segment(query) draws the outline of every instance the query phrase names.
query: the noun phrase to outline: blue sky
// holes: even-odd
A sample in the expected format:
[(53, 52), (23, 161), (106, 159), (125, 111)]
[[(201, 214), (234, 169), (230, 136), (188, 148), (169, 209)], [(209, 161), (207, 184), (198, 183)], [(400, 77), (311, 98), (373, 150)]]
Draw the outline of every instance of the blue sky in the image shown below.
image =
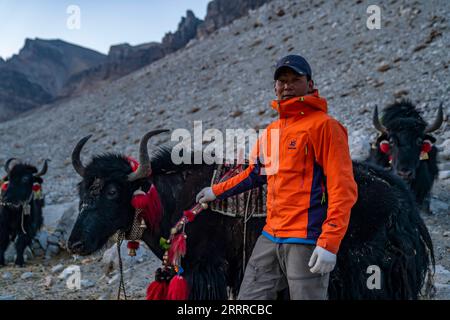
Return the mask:
[[(26, 38), (60, 39), (102, 52), (107, 53), (110, 45), (127, 42), (133, 45), (154, 41), (160, 41), (166, 32), (175, 31), (182, 16), (186, 16), (186, 10), (191, 9), (198, 18), (205, 19), (207, 4), (210, 0), (76, 0), (69, 1), (63, 0), (0, 0), (0, 56), (5, 59), (10, 57), (21, 49)], [(79, 30), (70, 30), (67, 26), (67, 21), (71, 15), (66, 12), (69, 5), (77, 5), (81, 10)]]

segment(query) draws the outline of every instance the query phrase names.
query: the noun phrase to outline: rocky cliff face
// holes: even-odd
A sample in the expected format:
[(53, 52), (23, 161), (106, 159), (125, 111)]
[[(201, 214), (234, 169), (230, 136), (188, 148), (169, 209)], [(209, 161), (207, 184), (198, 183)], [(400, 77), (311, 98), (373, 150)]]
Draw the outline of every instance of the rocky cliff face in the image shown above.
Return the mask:
[(197, 18), (191, 10), (188, 10), (186, 16), (182, 18), (175, 33), (168, 32), (161, 41), (167, 53), (168, 52), (173, 52), (183, 47), (191, 40), (196, 37), (198, 27), (204, 22)]
[[(22, 112), (35, 108), (56, 98), (65, 97), (81, 93), (86, 89), (94, 90), (106, 82), (110, 82), (133, 72), (164, 57), (186, 46), (192, 39), (205, 37), (221, 27), (246, 14), (250, 9), (254, 9), (271, 0), (215, 0), (209, 3), (205, 22), (197, 18), (191, 10), (187, 10), (186, 17), (182, 17), (176, 31), (167, 33), (163, 38), (161, 43), (152, 42), (136, 46), (132, 46), (126, 43), (112, 46), (107, 56), (101, 54), (97, 52), (58, 40), (27, 39), (22, 51), (5, 62), (0, 58), (0, 73), (5, 67), (10, 71), (2, 76), (2, 83), (0, 87), (0, 121), (8, 119)], [(6, 80), (13, 83), (6, 89)], [(24, 81), (27, 85), (23, 86)]]
[(249, 10), (255, 9), (268, 2), (273, 0), (244, 0), (246, 1), (238, 0), (213, 0), (208, 4), (206, 17), (204, 22), (198, 29), (197, 34), (200, 39), (210, 34), (216, 30), (224, 26), (229, 24), (236, 19), (241, 17), (247, 15)]
[(14, 55), (10, 60), (0, 62), (0, 121), (7, 119), (15, 115), (49, 102), (59, 95), (68, 79), (74, 74), (90, 68), (102, 62), (105, 58), (105, 56), (92, 50), (84, 48), (59, 40), (26, 39), (25, 44), (18, 55)]
[(22, 73), (32, 82), (38, 84), (52, 96), (57, 96), (60, 91), (69, 77), (84, 70), (88, 69), (103, 62), (106, 57), (98, 52), (75, 45), (59, 40), (26, 39), (24, 46), (18, 54), (9, 59), (3, 67)]
[(4, 69), (0, 71), (0, 120), (6, 119), (10, 118), (19, 113), (27, 111), (37, 106), (52, 102), (52, 96), (43, 88), (38, 84), (32, 82), (22, 73), (12, 70)]
[(164, 47), (159, 43), (154, 42), (137, 46), (132, 46), (127, 43), (113, 46), (111, 47), (105, 62), (70, 77), (61, 93), (62, 96), (69, 96), (80, 92), (88, 88), (92, 89), (97, 87), (103, 83), (117, 79), (130, 73), (161, 58), (165, 55)]
[(162, 43), (154, 42), (144, 44), (136, 46), (132, 46), (127, 43), (111, 46), (107, 59), (104, 63), (74, 75), (70, 78), (63, 91), (63, 95), (66, 96), (81, 92), (87, 88), (93, 88), (98, 87), (101, 83), (114, 80), (124, 76), (162, 58), (167, 54), (175, 51), (183, 47), (192, 39), (196, 36), (198, 26), (202, 23), (202, 20), (196, 18), (193, 12), (188, 10), (186, 16), (181, 19), (176, 32), (172, 33), (167, 33), (162, 40)]

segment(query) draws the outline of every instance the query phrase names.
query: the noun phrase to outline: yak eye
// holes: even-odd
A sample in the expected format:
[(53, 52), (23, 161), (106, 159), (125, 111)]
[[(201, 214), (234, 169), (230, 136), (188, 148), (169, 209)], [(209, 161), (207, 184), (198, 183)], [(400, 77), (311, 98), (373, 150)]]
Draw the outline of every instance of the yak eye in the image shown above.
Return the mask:
[(106, 195), (108, 199), (114, 199), (118, 196), (118, 192), (117, 188), (113, 185), (111, 185), (107, 187), (106, 191)]
[(24, 176), (25, 177), (22, 177), (21, 181), (23, 182), (21, 183), (26, 183), (30, 182), (30, 177), (28, 176)]

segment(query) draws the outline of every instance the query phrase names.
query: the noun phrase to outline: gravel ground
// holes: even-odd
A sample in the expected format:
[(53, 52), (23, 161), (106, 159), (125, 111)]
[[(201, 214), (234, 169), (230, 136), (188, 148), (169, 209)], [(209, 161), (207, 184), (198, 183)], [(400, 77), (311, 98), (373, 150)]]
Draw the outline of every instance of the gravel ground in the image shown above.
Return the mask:
[[(362, 159), (376, 133), (371, 124), (372, 108), (377, 104), (380, 108), (400, 98), (408, 98), (415, 102), (427, 121), (433, 121), (439, 102), (444, 101), (444, 112), (450, 115), (450, 89), (448, 73), (450, 44), (448, 0), (416, 1), (379, 1), (383, 16), (382, 29), (369, 31), (365, 26), (369, 1), (319, 1), (314, 3), (283, 0), (274, 0), (202, 40), (194, 40), (185, 48), (123, 78), (70, 99), (62, 100), (13, 120), (0, 124), (0, 164), (10, 157), (17, 157), (39, 165), (50, 156), (52, 161), (43, 187), (50, 205), (65, 204), (75, 200), (78, 178), (70, 164), (70, 155), (73, 147), (82, 136), (94, 134), (82, 154), (83, 162), (98, 152), (117, 152), (136, 156), (139, 139), (145, 131), (165, 127), (170, 129), (185, 128), (192, 131), (194, 121), (203, 120), (203, 130), (211, 128), (264, 128), (276, 115), (267, 105), (273, 97), (272, 67), (277, 59), (288, 53), (300, 53), (310, 61), (315, 71), (314, 79), (321, 92), (329, 101), (330, 113), (348, 128), (352, 158)], [(63, 254), (48, 260), (32, 260), (23, 270), (10, 266), (0, 269), (0, 298), (31, 299), (85, 299), (114, 298), (117, 283), (107, 284), (115, 274), (104, 275), (104, 266), (99, 255), (88, 261), (75, 261), (81, 268), (83, 279), (95, 282), (92, 287), (73, 292), (67, 289), (64, 282), (50, 271), (53, 266), (62, 264), (66, 267), (74, 263), (73, 258)], [(433, 204), (436, 214), (424, 217), (433, 239), (437, 258), (437, 298), (450, 299), (449, 205), (450, 201), (450, 122), (447, 116), (444, 125), (435, 133), (442, 156), (440, 160), (441, 176), (435, 186)], [(143, 262), (134, 264), (127, 285), (133, 298), (143, 299), (147, 283), (159, 263), (150, 254)], [(152, 139), (153, 146), (168, 141), (167, 135)], [(47, 289), (45, 285), (49, 275), (55, 282)], [(29, 278), (23, 279), (25, 272), (33, 272)]]

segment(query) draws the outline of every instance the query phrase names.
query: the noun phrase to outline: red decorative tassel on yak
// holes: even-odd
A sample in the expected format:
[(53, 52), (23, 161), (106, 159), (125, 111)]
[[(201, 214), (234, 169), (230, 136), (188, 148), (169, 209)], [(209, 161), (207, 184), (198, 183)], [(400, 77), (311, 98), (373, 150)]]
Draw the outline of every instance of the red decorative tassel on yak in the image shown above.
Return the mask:
[(136, 250), (139, 249), (140, 243), (137, 241), (128, 241), (127, 246), (129, 253), (128, 251), (129, 256), (136, 256)]
[(169, 260), (172, 264), (176, 265), (180, 258), (184, 256), (186, 253), (186, 236), (183, 231), (183, 233), (178, 234), (171, 240), (171, 244), (168, 252), (168, 256)]
[(148, 286), (147, 291), (146, 300), (167, 300), (168, 289), (169, 285), (169, 281), (173, 275), (173, 271), (169, 269), (163, 268), (158, 268), (155, 275), (155, 280)]
[(424, 140), (422, 145), (421, 152), (425, 153), (429, 153), (432, 149), (432, 145), (433, 146), (430, 140)]
[(165, 300), (167, 299), (168, 287), (168, 283), (165, 281), (159, 281), (155, 280), (148, 286), (147, 291), (146, 300)]
[(161, 220), (162, 213), (162, 209), (161, 204), (158, 193), (153, 184), (147, 193), (140, 190), (136, 191), (132, 199), (131, 203), (134, 208), (142, 210), (142, 215), (148, 227), (153, 231), (157, 229)]
[(168, 301), (169, 300), (187, 300), (189, 296), (189, 293), (187, 281), (181, 275), (177, 275), (172, 278), (172, 279), (169, 284), (167, 296)]
[(390, 146), (388, 141), (386, 140), (382, 140), (384, 141), (381, 141), (379, 145), (380, 147), (381, 152), (385, 153), (385, 154), (389, 152), (390, 150)]
[(137, 160), (130, 156), (127, 156), (126, 158), (128, 161), (130, 165), (133, 172), (134, 172), (138, 169), (139, 165), (139, 162)]

